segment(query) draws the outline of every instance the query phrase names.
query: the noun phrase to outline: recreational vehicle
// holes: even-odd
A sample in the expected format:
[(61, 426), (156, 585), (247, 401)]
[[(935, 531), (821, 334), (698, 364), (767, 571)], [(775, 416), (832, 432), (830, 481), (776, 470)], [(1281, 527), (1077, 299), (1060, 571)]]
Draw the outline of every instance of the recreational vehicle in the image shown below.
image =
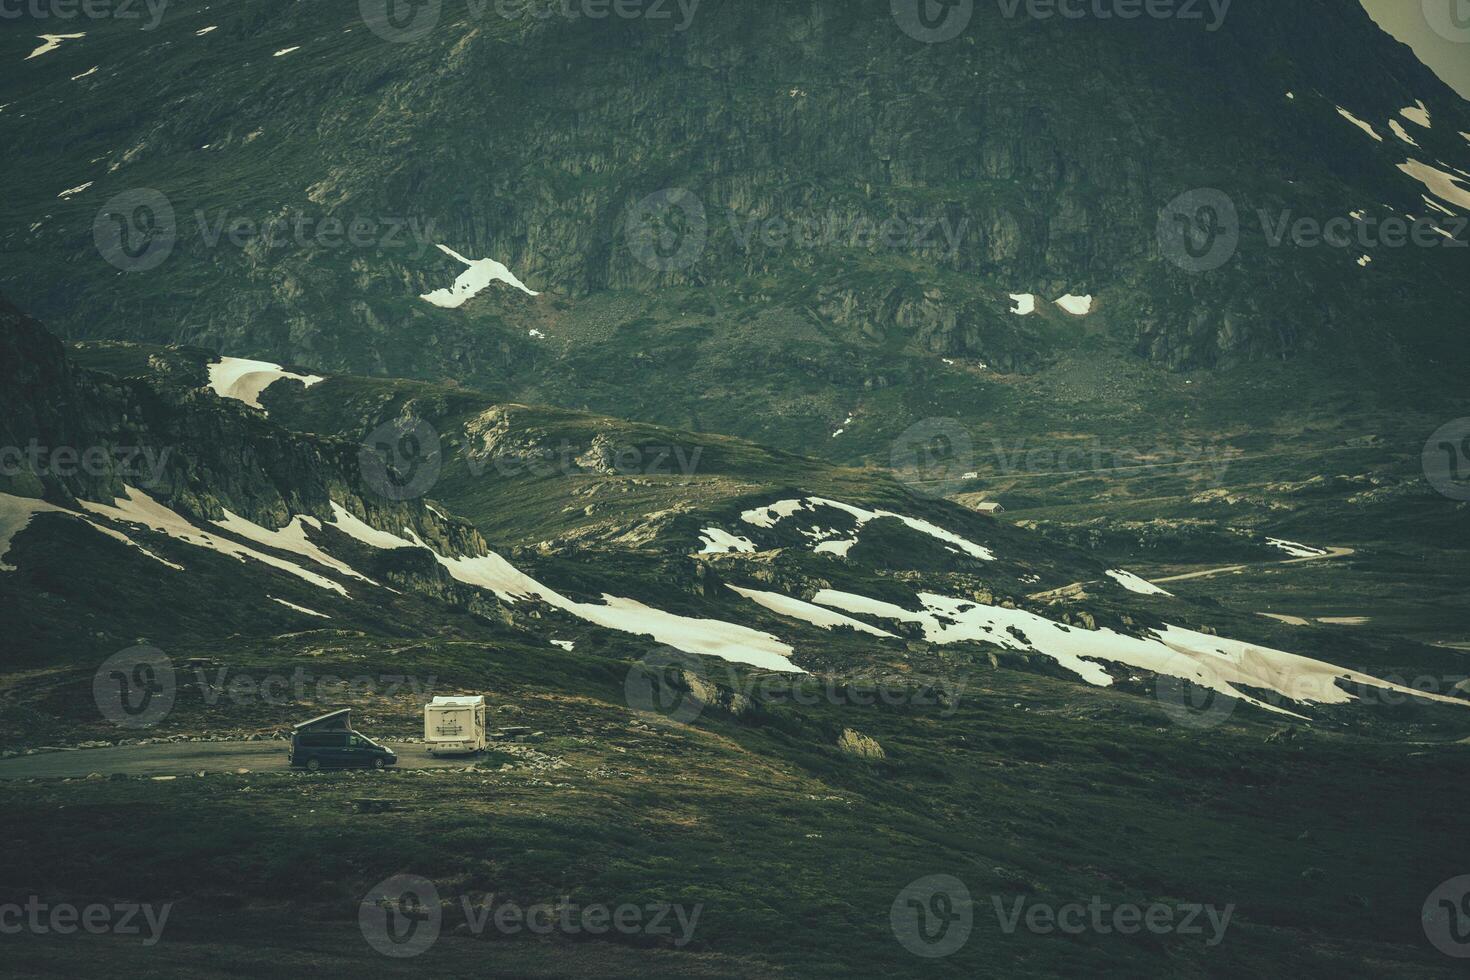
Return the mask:
[(487, 747), (486, 706), (484, 696), (438, 696), (425, 706), (424, 740), (431, 755), (482, 752)]

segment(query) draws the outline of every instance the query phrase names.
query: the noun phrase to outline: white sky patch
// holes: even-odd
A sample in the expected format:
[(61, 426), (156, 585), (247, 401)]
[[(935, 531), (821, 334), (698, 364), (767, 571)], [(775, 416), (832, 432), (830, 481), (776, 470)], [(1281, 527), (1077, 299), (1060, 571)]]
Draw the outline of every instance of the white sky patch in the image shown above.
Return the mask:
[(1125, 570), (1115, 569), (1106, 571), (1106, 574), (1124, 588), (1133, 593), (1145, 595), (1173, 596), (1169, 592)]
[(988, 549), (925, 520), (912, 518), (887, 510), (869, 510), (826, 498), (812, 496), (807, 498), (783, 500), (764, 507), (745, 511), (741, 520), (758, 527), (771, 528), (779, 521), (798, 512), (819, 507), (828, 507), (843, 511), (857, 520), (859, 532), (866, 523), (879, 518), (890, 518), (899, 520), (911, 529), (943, 542), (953, 551), (986, 561), (994, 560), (994, 554)]
[(95, 522), (83, 514), (65, 509), (38, 499), (24, 498), (0, 493), (0, 572), (13, 571), (14, 567), (4, 563), (3, 559), (8, 552), (14, 536), (27, 527), (34, 516), (41, 513), (54, 513), (66, 515), (81, 521), (105, 536), (136, 549), (148, 557), (177, 571), (183, 571), (184, 567), (167, 561), (139, 545), (123, 533)]
[(412, 531), (405, 529), (405, 538), (374, 529), (334, 503), (333, 507), (339, 529), (363, 542), (379, 548), (417, 547), (428, 549), (455, 580), (492, 592), (510, 605), (522, 600), (539, 600), (579, 618), (604, 627), (636, 635), (651, 635), (657, 641), (687, 652), (703, 654), (781, 672), (804, 672), (788, 660), (794, 649), (770, 634), (722, 621), (684, 617), (644, 605), (638, 601), (603, 594), (601, 604), (577, 602), (559, 594), (519, 570), (497, 554), (471, 558), (449, 558), (435, 552)]
[(1470, 191), (1464, 187), (1462, 179), (1416, 160), (1411, 159), (1397, 168), (1425, 185), (1434, 196), (1470, 211)]
[(803, 621), (827, 630), (840, 626), (845, 626), (869, 635), (897, 639), (895, 635), (829, 609), (781, 594), (727, 585), (733, 591), (771, 611), (783, 616)]
[(330, 620), (330, 616), (290, 602), (286, 600), (270, 596), (266, 596), (272, 601), (291, 609), (296, 612), (311, 616)]
[(294, 52), (300, 50), (300, 46), (292, 46), (279, 50), (274, 53), (273, 57), (279, 58)]
[(1085, 316), (1091, 313), (1095, 301), (1092, 295), (1078, 295), (1068, 294), (1056, 300), (1056, 304), (1069, 314), (1080, 316)]
[(1422, 100), (1416, 100), (1415, 106), (1402, 109), (1400, 113), (1403, 117), (1426, 129), (1432, 128), (1431, 118), (1428, 108)]
[(93, 67), (77, 75), (71, 76), (70, 80), (75, 81), (88, 77), (94, 74), (98, 71), (100, 66), (93, 66)]
[[(1298, 703), (1349, 703), (1355, 698), (1335, 684), (1340, 679), (1412, 694), (1414, 690), (1330, 664), (1268, 648), (1172, 626), (1137, 637), (1104, 628), (1093, 631), (1070, 627), (1030, 612), (976, 604), (972, 601), (924, 593), (917, 595), (924, 609), (918, 613), (883, 601), (825, 589), (814, 598), (817, 603), (856, 613), (921, 624), (928, 642), (944, 644), (966, 641), (987, 641), (1008, 649), (1045, 654), (1095, 686), (1111, 686), (1112, 679), (1099, 660), (1184, 679), (1280, 714), (1296, 715), (1247, 694), (1245, 688), (1270, 689)], [(1432, 700), (1464, 706), (1466, 702), (1440, 695), (1425, 694)]]
[(64, 190), (57, 195), (58, 198), (64, 200), (81, 193), (93, 186), (94, 181), (89, 181), (80, 185)]
[(1037, 297), (1033, 294), (1021, 293), (1009, 294), (1009, 298), (1016, 304), (1010, 311), (1013, 315), (1026, 316), (1033, 314), (1037, 307)]
[(210, 387), (221, 397), (240, 401), (254, 408), (265, 410), (258, 400), (264, 391), (276, 382), (287, 378), (299, 381), (305, 386), (309, 387), (326, 379), (319, 376), (300, 375), (286, 371), (279, 365), (267, 362), (228, 357), (223, 357), (218, 363), (210, 364), (208, 368)]
[(1397, 119), (1392, 119), (1389, 124), (1392, 131), (1399, 139), (1408, 144), (1415, 147), (1420, 145), (1414, 140), (1403, 126)]
[(1267, 544), (1286, 552), (1294, 557), (1317, 557), (1329, 554), (1327, 550), (1282, 539), (1267, 537)]
[(446, 254), (467, 266), (467, 270), (458, 277), (452, 287), (423, 294), (419, 298), (442, 308), (457, 309), (484, 290), (493, 282), (503, 282), (533, 297), (540, 295), (526, 286), (503, 264), (492, 259), (471, 260), (440, 243), (437, 247)]
[(733, 535), (717, 527), (709, 527), (701, 530), (700, 535), (703, 548), (698, 554), (753, 553), (757, 551), (756, 545), (747, 538)]
[(1358, 118), (1341, 106), (1337, 106), (1337, 111), (1344, 117), (1362, 130), (1378, 142), (1384, 142), (1384, 137), (1377, 133), (1370, 124)]
[(85, 32), (69, 34), (45, 34), (37, 36), (43, 43), (31, 52), (25, 60), (30, 60), (50, 52), (58, 48), (63, 41), (80, 39), (86, 36)]
[(295, 576), (313, 585), (347, 597), (348, 593), (341, 585), (301, 566), (220, 537), (202, 529), (141, 491), (125, 485), (125, 496), (111, 505), (83, 501), (82, 506), (89, 512), (118, 522), (142, 526), (193, 546), (215, 551), (242, 561), (252, 559)]

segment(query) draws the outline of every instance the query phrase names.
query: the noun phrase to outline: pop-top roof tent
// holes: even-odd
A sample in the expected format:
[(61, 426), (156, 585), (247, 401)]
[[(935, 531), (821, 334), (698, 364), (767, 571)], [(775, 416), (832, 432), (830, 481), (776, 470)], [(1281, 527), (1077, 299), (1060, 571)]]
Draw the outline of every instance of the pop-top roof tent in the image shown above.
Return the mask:
[(300, 733), (307, 731), (351, 731), (350, 707), (328, 713), (293, 726), (293, 732)]
[(476, 696), (437, 696), (429, 703), (433, 706), (452, 707), (474, 707), (484, 705), (485, 701), (483, 694)]

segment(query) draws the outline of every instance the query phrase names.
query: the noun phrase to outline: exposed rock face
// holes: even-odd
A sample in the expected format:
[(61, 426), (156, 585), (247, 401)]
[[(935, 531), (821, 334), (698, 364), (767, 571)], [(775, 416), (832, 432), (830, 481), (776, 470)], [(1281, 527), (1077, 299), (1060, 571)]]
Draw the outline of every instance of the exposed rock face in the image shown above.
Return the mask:
[[(408, 526), (443, 554), (486, 554), (486, 543), (472, 526), (440, 517), (419, 501), (394, 501), (377, 492), (361, 472), (362, 447), (344, 441), (292, 433), (269, 423), (260, 412), (202, 389), (158, 387), (77, 368), (70, 361), (62, 344), (39, 324), (0, 298), (0, 445), (7, 454), (0, 467), (0, 492), (47, 499), (68, 506), (79, 498), (111, 503), (128, 484), (152, 494), (171, 508), (200, 521), (222, 520), (227, 510), (268, 528), (285, 527), (294, 515), (309, 515), (331, 523), (335, 501), (372, 526), (398, 534)], [(432, 579), (443, 578), (436, 565)]]
[[(1443, 341), (1443, 316), (1470, 300), (1465, 251), (1384, 249), (1369, 276), (1342, 249), (1271, 246), (1256, 212), (1327, 220), (1369, 206), (1421, 213), (1423, 187), (1395, 169), (1412, 148), (1373, 141), (1336, 113), (1340, 104), (1379, 127), (1421, 98), (1435, 114), (1432, 131), (1411, 125), (1422, 155), (1468, 169), (1466, 106), (1354, 4), (1340, 0), (1236, 0), (1224, 20), (1005, 17), (995, 4), (976, 4), (973, 23), (951, 42), (923, 45), (899, 31), (886, 2), (704, 3), (682, 31), (675, 20), (505, 18), (448, 4), (433, 32), (413, 44), (386, 43), (365, 30), (353, 5), (232, 4), (215, 44), (258, 43), (263, 35), (323, 38), (312, 55), (202, 76), (171, 15), (156, 33), (127, 35), (149, 70), (148, 84), (63, 102), (39, 80), (17, 84), (28, 111), (6, 113), (0, 149), (17, 208), (40, 217), (55, 209), (56, 179), (86, 153), (99, 158), (96, 187), (34, 231), (1, 237), (0, 284), (66, 335), (184, 342), (328, 370), (464, 381), (518, 399), (583, 407), (589, 380), (613, 380), (669, 394), (642, 407), (646, 417), (684, 424), (722, 395), (709, 382), (843, 392), (926, 383), (906, 358), (958, 358), (1006, 372), (1040, 371), (1053, 351), (1095, 334), (1169, 368), (1210, 367), (1367, 344), (1387, 358), (1461, 356)], [(1183, 191), (1222, 188), (1241, 214), (1240, 252), (1208, 275), (1185, 271), (1164, 257), (1156, 231), (1162, 209)], [(164, 193), (179, 223), (166, 262), (122, 275), (98, 257), (93, 222), (108, 197), (142, 187)], [(541, 297), (495, 283), (461, 309), (438, 309), (418, 297), (452, 283), (465, 267), (433, 247), (444, 242), (467, 257), (503, 261)], [(821, 330), (822, 347), (773, 351), (755, 321), (776, 314)], [(667, 340), (695, 329), (745, 348), (739, 357), (710, 347), (669, 350)], [(1052, 305), (1065, 293), (1097, 295), (1096, 313), (1074, 318)], [(370, 245), (352, 245), (321, 222), (367, 220)], [(259, 226), (237, 244), (216, 230), (237, 217)], [(1038, 314), (1012, 315), (1010, 291), (1036, 294)], [(643, 250), (632, 214), (654, 225), (655, 252)], [(203, 153), (182, 184), (178, 159)], [(76, 132), (106, 132), (79, 149)]]
[(886, 758), (886, 754), (877, 740), (847, 727), (842, 732), (838, 740), (838, 748), (851, 755), (870, 760), (880, 760)]

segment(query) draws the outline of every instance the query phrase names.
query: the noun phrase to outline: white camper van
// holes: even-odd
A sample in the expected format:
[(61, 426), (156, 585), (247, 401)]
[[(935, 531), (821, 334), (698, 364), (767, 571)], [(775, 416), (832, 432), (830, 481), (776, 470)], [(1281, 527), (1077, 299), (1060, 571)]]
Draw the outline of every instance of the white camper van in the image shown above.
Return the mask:
[(425, 706), (424, 738), (430, 755), (450, 753), (478, 753), (487, 748), (486, 705), (484, 696), (438, 696)]

